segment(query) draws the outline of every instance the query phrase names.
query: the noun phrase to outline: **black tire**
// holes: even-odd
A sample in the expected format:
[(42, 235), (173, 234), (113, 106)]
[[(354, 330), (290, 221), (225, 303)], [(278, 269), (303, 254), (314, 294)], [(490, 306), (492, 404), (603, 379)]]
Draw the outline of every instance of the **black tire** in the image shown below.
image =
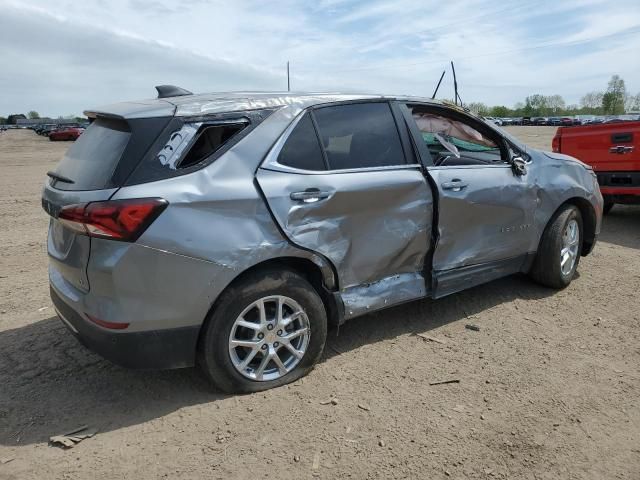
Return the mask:
[[(198, 363), (205, 375), (219, 389), (228, 393), (247, 393), (261, 391), (287, 384), (294, 381), (307, 374), (321, 357), (327, 336), (327, 316), (323, 302), (313, 286), (303, 277), (289, 270), (275, 269), (260, 271), (250, 274), (224, 292), (207, 320), (200, 337), (198, 349)], [(277, 379), (268, 381), (258, 381), (245, 377), (237, 371), (232, 362), (229, 351), (229, 338), (234, 322), (244, 309), (256, 300), (270, 295), (284, 295), (296, 301), (308, 316), (311, 334), (305, 354), (294, 369)]]
[[(574, 205), (565, 205), (556, 212), (547, 225), (542, 237), (530, 275), (535, 281), (545, 286), (558, 289), (566, 288), (573, 279), (579, 263), (583, 240), (583, 225), (580, 211)], [(573, 219), (577, 220), (579, 236), (577, 255), (572, 269), (566, 274), (562, 273), (559, 259), (563, 244), (563, 233), (567, 225)]]
[(614, 202), (609, 202), (605, 201), (603, 208), (603, 214), (606, 215), (611, 211), (615, 204)]

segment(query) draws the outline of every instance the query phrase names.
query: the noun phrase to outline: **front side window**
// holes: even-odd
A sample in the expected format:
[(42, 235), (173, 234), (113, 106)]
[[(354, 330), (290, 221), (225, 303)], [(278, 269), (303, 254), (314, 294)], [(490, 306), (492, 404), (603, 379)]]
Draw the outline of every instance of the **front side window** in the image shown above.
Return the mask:
[(435, 113), (422, 111), (414, 108), (412, 114), (424, 141), (433, 159), (436, 166), (483, 165), (488, 164), (503, 163), (500, 148), (496, 142), (465, 122)]
[(394, 118), (388, 103), (362, 103), (322, 107), (315, 110), (314, 115), (317, 122), (319, 136), (327, 157), (329, 168), (333, 170), (365, 168), (402, 165), (406, 163), (400, 139)]

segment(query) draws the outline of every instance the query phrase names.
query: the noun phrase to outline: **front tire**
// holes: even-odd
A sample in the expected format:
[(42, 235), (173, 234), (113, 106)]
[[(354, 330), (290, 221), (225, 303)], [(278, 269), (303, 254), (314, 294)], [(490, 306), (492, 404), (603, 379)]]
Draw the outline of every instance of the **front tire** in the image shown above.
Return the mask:
[(574, 205), (565, 205), (553, 216), (543, 234), (530, 275), (536, 282), (549, 287), (558, 289), (565, 288), (572, 281), (578, 266), (582, 249), (583, 227), (580, 211)]
[(205, 325), (199, 342), (198, 359), (200, 367), (211, 382), (221, 390), (228, 393), (247, 393), (265, 390), (292, 382), (307, 374), (319, 359), (324, 348), (327, 332), (327, 317), (323, 302), (313, 286), (303, 277), (292, 271), (275, 269), (252, 273), (223, 293)]

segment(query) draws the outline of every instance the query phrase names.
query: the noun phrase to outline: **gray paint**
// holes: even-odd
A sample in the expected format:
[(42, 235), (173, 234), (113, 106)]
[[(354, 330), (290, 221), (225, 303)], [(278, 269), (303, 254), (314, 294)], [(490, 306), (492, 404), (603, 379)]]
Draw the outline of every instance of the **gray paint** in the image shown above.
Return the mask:
[[(94, 200), (157, 197), (165, 198), (170, 205), (134, 244), (91, 239), (91, 256), (87, 255), (89, 238), (77, 236), (66, 243), (50, 233), (50, 283), (76, 311), (92, 313), (104, 320), (131, 322), (128, 332), (200, 325), (218, 296), (242, 272), (265, 261), (285, 257), (309, 259), (320, 267), (326, 284), (343, 303), (346, 318), (432, 294), (437, 296), (523, 268), (525, 259), (536, 250), (545, 226), (560, 204), (575, 197), (586, 200), (595, 210), (598, 231), (602, 215), (602, 199), (591, 171), (578, 161), (530, 150), (526, 176), (516, 177), (508, 166), (429, 168), (428, 174), (418, 165), (375, 169), (328, 172), (304, 172), (278, 165), (275, 159), (294, 123), (304, 109), (321, 103), (378, 99), (384, 97), (330, 94), (242, 94), (208, 94), (121, 104), (96, 110), (131, 118), (171, 114), (202, 117), (215, 112), (278, 106), (276, 111), (213, 163), (200, 170), (169, 179), (109, 191), (87, 192), (59, 191), (47, 184), (42, 198), (58, 206)], [(289, 193), (315, 187), (330, 192), (326, 200), (307, 204), (290, 200)], [(430, 187), (463, 175), (470, 186), (461, 192), (437, 192)], [(438, 225), (434, 225), (434, 206), (440, 205)], [(432, 275), (441, 288), (431, 292)], [(428, 103), (426, 99), (406, 99)]]

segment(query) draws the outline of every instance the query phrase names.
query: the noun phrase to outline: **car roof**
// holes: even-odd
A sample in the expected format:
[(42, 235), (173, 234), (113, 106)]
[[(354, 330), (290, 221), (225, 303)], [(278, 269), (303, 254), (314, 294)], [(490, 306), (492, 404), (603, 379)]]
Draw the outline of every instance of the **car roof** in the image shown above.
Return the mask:
[(88, 110), (83, 113), (90, 117), (104, 115), (128, 118), (141, 118), (163, 116), (195, 116), (219, 113), (291, 106), (295, 109), (302, 109), (321, 104), (348, 101), (385, 99), (393, 99), (442, 105), (443, 102), (424, 97), (404, 96), (391, 96), (376, 94), (338, 93), (296, 92), (214, 92), (209, 93), (184, 95), (159, 99), (151, 99), (117, 103)]

